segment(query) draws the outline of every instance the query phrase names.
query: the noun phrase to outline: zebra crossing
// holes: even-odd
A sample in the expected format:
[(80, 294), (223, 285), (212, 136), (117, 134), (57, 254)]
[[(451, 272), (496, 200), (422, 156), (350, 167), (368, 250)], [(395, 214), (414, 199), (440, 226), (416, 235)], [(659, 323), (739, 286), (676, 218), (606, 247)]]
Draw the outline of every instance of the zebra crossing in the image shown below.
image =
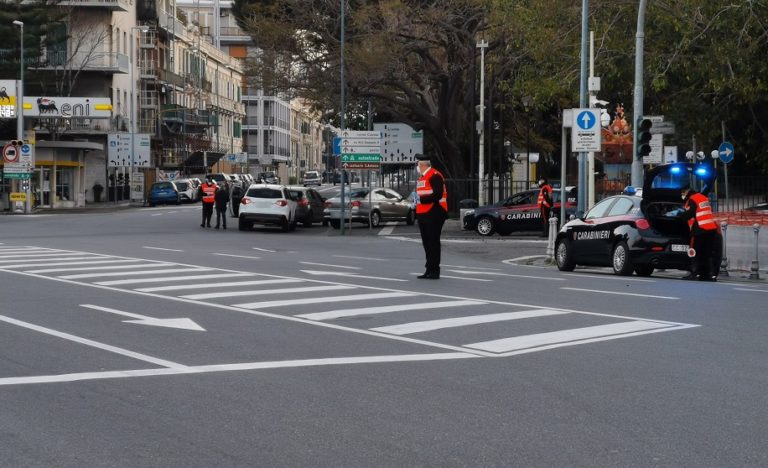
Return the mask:
[(350, 283), (355, 277), (346, 277), (340, 282), (312, 278), (290, 277), (257, 272), (239, 271), (170, 262), (31, 246), (2, 246), (0, 250), (0, 271), (151, 295), (172, 300), (203, 303), (231, 310), (310, 323), (392, 339), (403, 340), (485, 356), (504, 356), (693, 327), (697, 325), (583, 311), (556, 309), (541, 306), (434, 294)]

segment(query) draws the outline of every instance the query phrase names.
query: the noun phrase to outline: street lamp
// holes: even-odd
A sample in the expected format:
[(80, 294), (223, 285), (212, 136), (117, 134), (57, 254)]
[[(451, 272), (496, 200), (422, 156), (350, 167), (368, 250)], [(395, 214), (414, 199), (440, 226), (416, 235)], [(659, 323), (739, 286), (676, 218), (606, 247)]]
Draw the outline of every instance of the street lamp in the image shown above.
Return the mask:
[[(17, 85), (16, 98), (17, 128), (17, 139), (23, 142), (24, 138), (23, 111), (24, 81), (24, 43), (23, 39), (24, 33), (24, 23), (19, 20), (14, 20), (12, 23), (20, 28), (20, 77)], [(25, 206), (25, 213), (31, 213), (31, 181), (27, 180), (25, 192), (26, 197)]]
[(485, 194), (486, 188), (484, 182), (484, 162), (485, 158), (484, 149), (484, 121), (485, 109), (484, 82), (485, 78), (484, 67), (484, 62), (485, 50), (488, 46), (488, 41), (482, 40), (475, 45), (481, 50), (480, 92), (479, 121), (477, 129), (479, 135), (479, 157), (478, 162), (479, 192), (478, 199), (479, 205), (482, 206), (485, 204)]
[[(137, 130), (137, 115), (136, 108), (138, 101), (136, 86), (136, 81), (134, 78), (134, 70), (136, 61), (137, 49), (137, 41), (135, 38), (132, 42), (131, 58), (129, 67), (131, 90), (131, 148), (130, 169), (129, 180), (129, 201), (134, 203), (132, 185), (135, 181), (134, 176), (135, 162), (135, 142)], [(136, 30), (146, 33), (148, 30), (148, 26), (132, 26), (131, 31)]]
[(533, 105), (533, 97), (525, 95), (522, 100), (527, 118), (526, 127), (526, 189), (530, 187), (530, 114), (529, 110)]

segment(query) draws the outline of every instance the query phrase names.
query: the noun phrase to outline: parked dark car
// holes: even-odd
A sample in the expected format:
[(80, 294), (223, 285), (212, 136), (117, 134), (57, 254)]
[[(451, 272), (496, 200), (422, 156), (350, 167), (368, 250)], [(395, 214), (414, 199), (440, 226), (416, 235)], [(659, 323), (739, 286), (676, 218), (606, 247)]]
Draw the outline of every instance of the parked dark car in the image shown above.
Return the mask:
[(151, 208), (159, 204), (180, 204), (181, 200), (179, 192), (175, 184), (169, 181), (163, 181), (161, 182), (156, 182), (151, 186), (148, 199), (148, 203)]
[[(712, 187), (716, 176), (714, 169), (705, 165), (689, 163), (676, 163), (669, 165), (658, 166), (646, 172), (642, 196), (620, 195), (606, 198), (595, 205), (587, 212), (563, 226), (556, 238), (555, 257), (559, 270), (572, 271), (577, 265), (610, 266), (616, 275), (630, 275), (633, 271), (640, 276), (650, 276), (655, 269), (671, 269), (690, 270), (691, 262), (688, 253), (690, 236), (687, 221), (680, 216), (684, 210), (679, 190), (686, 185), (699, 188), (702, 194), (707, 195)], [(722, 256), (722, 236), (718, 225), (713, 263), (719, 266)]]
[[(482, 236), (490, 236), (496, 233), (503, 236), (515, 231), (542, 231), (541, 211), (537, 204), (539, 189), (532, 189), (517, 193), (497, 203), (473, 209), (466, 212), (462, 221), (464, 230), (475, 230)], [(577, 191), (576, 187), (568, 186), (566, 190), (566, 219), (576, 212), (576, 201)], [(554, 189), (552, 194), (554, 203), (552, 214), (559, 217), (561, 209), (560, 199), (561, 189)]]
[(314, 222), (319, 222), (327, 227), (327, 222), (324, 218), (323, 212), (324, 210), (324, 199), (317, 191), (311, 188), (303, 187), (291, 186), (287, 188), (296, 201), (297, 205), (296, 212), (296, 219), (306, 227), (311, 227)]

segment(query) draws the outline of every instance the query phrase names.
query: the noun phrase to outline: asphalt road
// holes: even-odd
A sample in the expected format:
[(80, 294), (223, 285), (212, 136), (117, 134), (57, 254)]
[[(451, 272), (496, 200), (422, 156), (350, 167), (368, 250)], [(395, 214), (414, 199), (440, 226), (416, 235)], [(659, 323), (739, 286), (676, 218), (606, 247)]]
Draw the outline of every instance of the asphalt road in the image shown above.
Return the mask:
[(768, 401), (766, 284), (732, 279), (712, 284), (681, 281), (682, 272), (663, 272), (650, 278), (613, 276), (603, 269), (582, 269), (566, 274), (544, 264), (521, 265), (519, 259), (544, 254), (545, 244), (533, 235), (483, 240), (446, 230), (441, 281), (416, 280), (425, 261), (415, 226), (355, 227), (349, 236), (318, 226), (285, 234), (271, 228), (239, 233), (232, 219), (228, 231), (199, 228), (199, 206), (122, 209), (114, 212), (0, 217), (0, 465), (5, 466), (742, 466), (768, 465)]

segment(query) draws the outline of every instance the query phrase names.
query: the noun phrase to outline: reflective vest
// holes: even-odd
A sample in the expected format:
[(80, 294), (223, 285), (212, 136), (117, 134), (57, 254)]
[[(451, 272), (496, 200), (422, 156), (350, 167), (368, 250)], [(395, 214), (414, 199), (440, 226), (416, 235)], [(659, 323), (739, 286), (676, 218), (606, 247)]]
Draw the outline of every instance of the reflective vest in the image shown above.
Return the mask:
[(541, 187), (538, 197), (537, 203), (540, 208), (545, 207), (549, 208), (551, 206), (549, 202), (544, 195), (545, 190), (549, 193), (551, 198), (552, 190), (550, 185), (546, 184)]
[[(429, 168), (418, 180), (416, 189), (416, 193), (420, 200), (423, 197), (428, 196), (433, 194), (433, 189), (430, 183), (430, 179), (433, 173), (437, 174), (442, 179), (443, 187), (442, 197), (439, 201), (440, 205), (446, 213), (448, 212), (447, 195), (447, 190), (445, 184), (445, 180), (442, 174), (433, 168)], [(432, 208), (435, 203), (423, 203), (419, 201), (416, 206), (416, 214), (427, 214)]]
[(688, 209), (690, 200), (693, 200), (696, 204), (696, 210), (695, 217), (688, 220), (689, 227), (691, 230), (696, 222), (700, 228), (704, 230), (717, 230), (717, 225), (713, 215), (709, 199), (705, 196), (699, 193), (694, 193), (689, 197), (689, 201), (686, 201), (685, 209)]
[(210, 184), (206, 183), (202, 185), (203, 194), (202, 203), (215, 203), (215, 194), (217, 187), (215, 184)]

